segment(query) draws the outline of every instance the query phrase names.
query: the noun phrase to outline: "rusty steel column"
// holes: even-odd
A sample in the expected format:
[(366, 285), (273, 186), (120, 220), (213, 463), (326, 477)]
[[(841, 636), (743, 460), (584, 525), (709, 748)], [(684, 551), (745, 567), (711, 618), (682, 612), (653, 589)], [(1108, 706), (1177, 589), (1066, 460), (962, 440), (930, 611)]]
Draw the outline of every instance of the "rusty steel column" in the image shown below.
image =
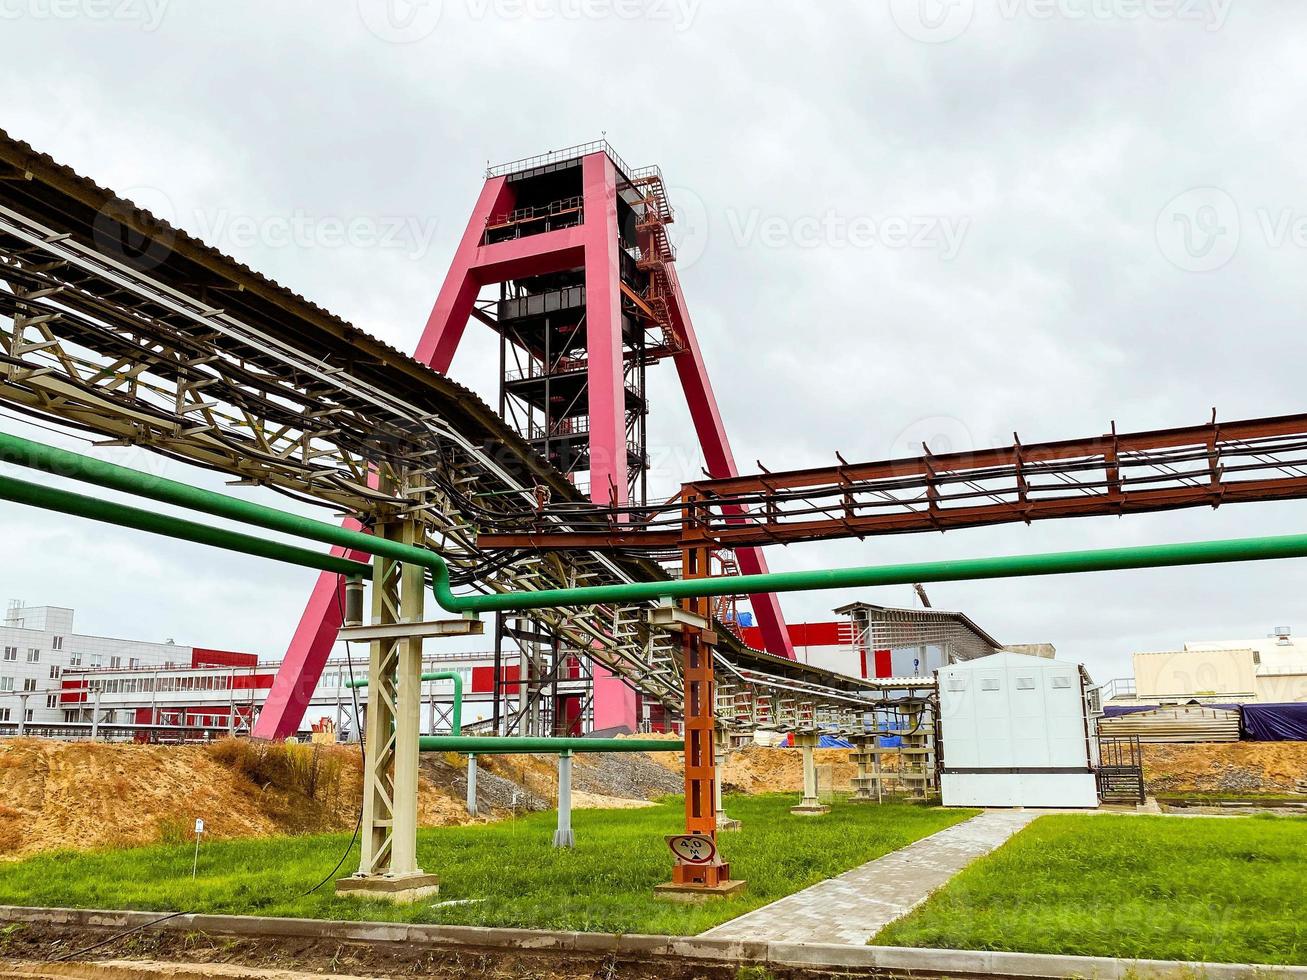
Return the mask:
[[(680, 630), (684, 692), (686, 830), (684, 837), (705, 840), (709, 846), (678, 850), (675, 837), (669, 841), (676, 856), (671, 883), (657, 888), (656, 893), (688, 902), (738, 894), (746, 883), (730, 879), (730, 866), (717, 851), (718, 812), (715, 741), (717, 737), (714, 649), (718, 639), (712, 618), (712, 599), (704, 597), (683, 600), (675, 628)], [(707, 578), (711, 573), (711, 545), (706, 542), (683, 548), (683, 579)], [(683, 518), (688, 539), (696, 518), (693, 494), (684, 501)]]

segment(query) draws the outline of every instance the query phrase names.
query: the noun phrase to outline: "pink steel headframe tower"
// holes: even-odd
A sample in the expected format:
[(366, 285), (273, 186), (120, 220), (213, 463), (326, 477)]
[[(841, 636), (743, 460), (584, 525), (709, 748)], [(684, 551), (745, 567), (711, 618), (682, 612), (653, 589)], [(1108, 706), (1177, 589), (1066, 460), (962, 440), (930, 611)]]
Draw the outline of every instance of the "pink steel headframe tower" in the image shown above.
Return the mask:
[[(588, 470), (591, 499), (602, 505), (623, 505), (639, 494), (645, 469), (643, 375), (645, 365), (666, 357), (674, 361), (711, 476), (735, 476), (737, 470), (673, 264), (675, 256), (665, 228), (673, 217), (658, 168), (631, 172), (605, 141), (491, 169), (416, 350), (415, 358), (446, 374), (469, 319), (475, 315), (500, 332), (505, 367), (500, 409), (545, 456), (575, 478)], [(283, 738), (296, 732), (341, 626), (340, 577), (324, 572), (316, 584), (256, 726), (255, 737)], [(595, 669), (595, 728), (602, 729), (635, 723), (636, 696), (621, 680)], [(793, 649), (775, 595), (749, 597), (768, 651), (793, 659)], [(766, 572), (765, 558), (758, 548), (736, 554), (742, 574)], [(476, 308), (483, 287), (500, 285), (496, 319)], [(510, 371), (506, 360), (510, 349), (518, 370)]]

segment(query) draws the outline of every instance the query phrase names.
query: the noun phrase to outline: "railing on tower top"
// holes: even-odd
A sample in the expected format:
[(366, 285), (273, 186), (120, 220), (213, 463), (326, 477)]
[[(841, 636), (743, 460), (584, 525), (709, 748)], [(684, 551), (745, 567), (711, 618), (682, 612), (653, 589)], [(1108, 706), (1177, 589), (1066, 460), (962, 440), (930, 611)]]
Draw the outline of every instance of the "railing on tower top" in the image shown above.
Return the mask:
[(486, 177), (490, 178), (507, 175), (551, 164), (573, 160), (598, 152), (605, 152), (625, 177), (633, 172), (605, 139), (581, 144), (517, 160), (487, 168)]

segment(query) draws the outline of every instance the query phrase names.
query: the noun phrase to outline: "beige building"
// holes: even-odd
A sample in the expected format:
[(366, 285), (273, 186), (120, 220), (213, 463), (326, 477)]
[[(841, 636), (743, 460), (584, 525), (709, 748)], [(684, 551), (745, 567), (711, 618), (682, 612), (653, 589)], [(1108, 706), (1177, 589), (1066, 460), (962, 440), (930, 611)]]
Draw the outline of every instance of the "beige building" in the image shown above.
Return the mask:
[(1211, 703), (1274, 703), (1307, 702), (1307, 641), (1296, 641), (1288, 629), (1279, 629), (1269, 637), (1247, 640), (1189, 642), (1180, 650), (1134, 654), (1134, 701), (1142, 704), (1173, 703), (1195, 700)]

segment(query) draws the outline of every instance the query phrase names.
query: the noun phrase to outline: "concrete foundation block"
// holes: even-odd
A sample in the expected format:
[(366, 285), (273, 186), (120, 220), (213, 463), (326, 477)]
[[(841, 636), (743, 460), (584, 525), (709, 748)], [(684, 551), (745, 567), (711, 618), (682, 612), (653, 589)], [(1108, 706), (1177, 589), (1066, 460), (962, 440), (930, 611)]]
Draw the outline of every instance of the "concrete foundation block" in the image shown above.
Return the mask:
[(830, 813), (830, 807), (823, 805), (800, 805), (791, 809), (790, 814), (800, 816), (821, 816)]
[(693, 904), (730, 898), (743, 892), (746, 887), (746, 882), (741, 880), (733, 880), (710, 887), (706, 886), (684, 885), (671, 882), (655, 886), (654, 891), (655, 897), (682, 903)]
[(356, 876), (338, 880), (336, 884), (336, 894), (345, 897), (355, 897), (384, 900), (399, 904), (409, 904), (439, 893), (439, 876), (426, 874), (416, 874), (399, 877), (371, 876)]

